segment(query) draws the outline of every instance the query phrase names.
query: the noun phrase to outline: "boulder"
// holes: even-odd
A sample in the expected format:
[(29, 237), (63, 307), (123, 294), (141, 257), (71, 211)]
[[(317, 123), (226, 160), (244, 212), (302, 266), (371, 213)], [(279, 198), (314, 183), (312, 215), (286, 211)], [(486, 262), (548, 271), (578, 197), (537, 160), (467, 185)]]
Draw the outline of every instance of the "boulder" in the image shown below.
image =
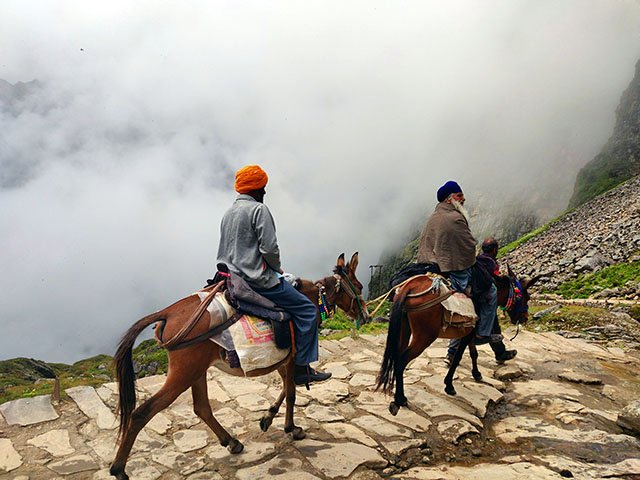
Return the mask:
[(619, 414), (617, 420), (617, 424), (624, 429), (629, 431), (635, 435), (640, 435), (640, 400), (634, 400), (623, 409)]

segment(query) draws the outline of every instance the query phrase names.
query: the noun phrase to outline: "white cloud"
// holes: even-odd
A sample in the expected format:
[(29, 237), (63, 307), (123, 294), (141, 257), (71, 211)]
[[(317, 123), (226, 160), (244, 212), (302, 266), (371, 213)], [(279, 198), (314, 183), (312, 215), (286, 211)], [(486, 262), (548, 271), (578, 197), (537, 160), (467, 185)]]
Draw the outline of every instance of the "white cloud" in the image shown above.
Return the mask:
[(2, 115), (0, 162), (14, 186), (0, 190), (1, 318), (8, 334), (0, 338), (0, 357), (27, 356), (70, 361), (94, 353), (112, 353), (117, 338), (134, 320), (193, 291), (213, 270), (221, 215), (235, 197), (231, 189), (234, 170), (245, 163), (260, 163), (270, 175), (266, 201), (276, 218), (285, 269), (315, 279), (329, 273), (338, 254), (361, 251), (360, 277), (365, 283), (384, 246), (403, 237), (409, 225), (426, 215), (435, 202), (435, 189), (445, 180), (456, 177), (468, 193), (469, 203), (482, 194), (533, 202), (544, 212), (556, 212), (567, 203), (576, 170), (597, 152), (610, 133), (619, 96), (632, 77), (638, 54), (639, 6), (632, 1), (501, 1), (488, 3), (469, 1), (448, 2), (4, 2), (0, 8), (0, 45), (8, 45), (0, 62), (0, 78), (13, 82), (40, 79), (43, 90), (29, 99), (20, 116)]

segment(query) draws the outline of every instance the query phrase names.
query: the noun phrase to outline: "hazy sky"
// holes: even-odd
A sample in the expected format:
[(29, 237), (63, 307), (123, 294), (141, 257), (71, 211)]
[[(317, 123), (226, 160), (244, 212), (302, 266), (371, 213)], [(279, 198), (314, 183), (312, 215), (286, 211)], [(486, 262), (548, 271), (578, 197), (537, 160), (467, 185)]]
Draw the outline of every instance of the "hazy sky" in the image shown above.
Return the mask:
[(475, 199), (492, 196), (534, 204), (542, 213), (557, 213), (568, 201), (577, 169), (593, 157), (611, 134), (619, 97), (630, 81), (640, 53), (640, 5), (633, 0), (517, 1), (315, 2), (15, 1), (0, 3), (0, 78), (12, 83), (37, 79), (41, 85), (23, 99), (0, 104), (0, 359), (21, 356), (68, 362), (99, 353), (113, 353), (117, 340), (134, 321), (198, 289), (214, 269), (221, 215), (234, 199), (233, 172), (247, 163), (258, 163), (270, 174), (266, 201), (275, 217), (285, 270), (314, 280), (329, 274), (339, 253), (361, 251), (359, 277), (365, 284), (384, 247), (402, 240), (409, 226), (430, 214), (435, 204), (435, 188), (450, 178), (460, 181), (471, 206)]

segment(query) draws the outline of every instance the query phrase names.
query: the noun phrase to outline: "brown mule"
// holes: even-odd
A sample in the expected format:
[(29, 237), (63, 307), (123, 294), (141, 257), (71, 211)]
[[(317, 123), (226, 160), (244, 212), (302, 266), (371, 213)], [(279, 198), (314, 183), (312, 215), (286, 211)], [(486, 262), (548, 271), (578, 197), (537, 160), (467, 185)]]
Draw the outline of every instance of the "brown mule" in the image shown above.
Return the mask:
[[(384, 355), (378, 376), (376, 389), (381, 389), (391, 395), (395, 384), (394, 401), (390, 402), (389, 410), (395, 416), (400, 407), (407, 405), (407, 399), (404, 393), (403, 374), (408, 363), (417, 357), (438, 338), (460, 338), (461, 342), (444, 379), (446, 394), (456, 395), (453, 385), (453, 377), (465, 349), (468, 344), (472, 363), (472, 375), (476, 381), (480, 381), (482, 376), (477, 366), (478, 351), (474, 343), (475, 327), (458, 328), (449, 326), (443, 331), (442, 324), (444, 309), (440, 302), (445, 298), (433, 291), (426, 293), (432, 285), (433, 281), (427, 274), (415, 277), (399, 288), (394, 298)], [(527, 290), (539, 277), (534, 278), (521, 284), (510, 269), (508, 279), (500, 279), (496, 284), (498, 291), (498, 305), (504, 307), (514, 324), (525, 323), (528, 318), (528, 305), (529, 295)]]
[[(123, 336), (114, 358), (119, 388), (119, 400), (120, 424), (119, 435), (120, 445), (110, 469), (110, 474), (121, 480), (129, 479), (125, 471), (126, 462), (138, 433), (157, 413), (166, 408), (184, 391), (191, 387), (195, 413), (213, 430), (222, 445), (227, 447), (231, 453), (240, 453), (244, 448), (243, 444), (231, 435), (213, 416), (207, 393), (207, 369), (213, 364), (231, 375), (246, 376), (241, 368), (231, 368), (221, 360), (222, 348), (214, 342), (206, 340), (183, 349), (168, 350), (169, 365), (166, 381), (159, 391), (136, 408), (135, 379), (132, 363), (132, 351), (135, 340), (146, 327), (157, 322), (166, 321), (162, 339), (169, 339), (181, 330), (201, 303), (197, 294), (182, 299), (165, 309), (138, 320)], [(314, 303), (318, 303), (320, 291), (324, 289), (327, 304), (331, 307), (339, 306), (349, 317), (367, 322), (368, 316), (361, 294), (363, 285), (357, 280), (355, 273), (358, 263), (357, 251), (345, 266), (344, 254), (339, 256), (332, 276), (325, 277), (317, 282), (302, 281), (300, 291)], [(294, 424), (293, 409), (295, 402), (294, 366), (293, 355), (289, 354), (284, 360), (268, 368), (248, 372), (247, 376), (259, 376), (277, 370), (284, 382), (282, 392), (259, 423), (263, 432), (269, 428), (282, 403), (286, 397), (285, 432), (290, 433), (295, 440), (304, 438), (305, 432)], [(208, 311), (189, 333), (187, 340), (206, 332), (208, 325)]]

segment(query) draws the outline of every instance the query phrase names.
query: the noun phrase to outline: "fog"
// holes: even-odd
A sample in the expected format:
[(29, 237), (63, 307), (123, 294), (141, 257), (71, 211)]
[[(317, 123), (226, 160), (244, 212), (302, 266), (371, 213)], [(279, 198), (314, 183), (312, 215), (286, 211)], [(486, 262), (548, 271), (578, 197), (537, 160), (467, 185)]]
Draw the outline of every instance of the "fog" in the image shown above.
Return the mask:
[[(364, 284), (384, 249), (399, 242), (434, 209), (436, 187), (453, 178), (464, 188), (469, 208), (483, 199), (506, 204), (525, 202), (546, 218), (565, 209), (578, 169), (597, 153), (612, 132), (617, 102), (632, 77), (639, 54), (640, 5), (634, 1), (575, 1), (331, 2), (71, 2), (15, 1), (0, 4), (0, 125), (0, 359), (24, 356), (67, 363), (100, 353), (113, 354), (118, 339), (135, 320), (197, 290), (214, 271), (221, 216), (234, 199), (233, 174), (241, 166), (256, 162), (270, 174), (265, 201), (275, 217), (284, 269), (305, 278), (318, 279), (330, 273), (338, 254), (360, 252), (359, 278)], [(19, 83), (35, 80), (23, 95), (16, 93)]]

